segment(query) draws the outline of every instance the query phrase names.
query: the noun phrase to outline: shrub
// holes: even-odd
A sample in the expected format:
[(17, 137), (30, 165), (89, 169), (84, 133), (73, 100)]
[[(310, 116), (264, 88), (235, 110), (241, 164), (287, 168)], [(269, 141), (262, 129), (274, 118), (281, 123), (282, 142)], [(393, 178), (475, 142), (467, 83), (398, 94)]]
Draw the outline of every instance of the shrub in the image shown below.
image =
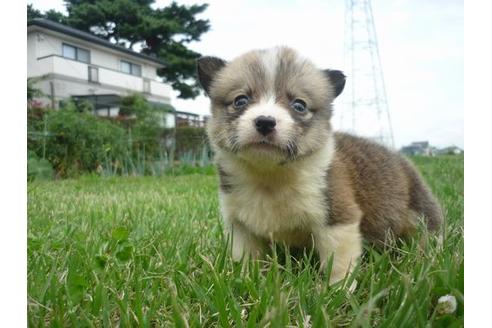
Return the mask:
[(40, 156), (42, 156), (43, 140), (43, 135), (45, 131), (45, 116), (48, 110), (42, 108), (32, 107), (28, 107), (27, 112), (27, 133), (28, 131), (27, 146), (28, 150), (34, 151), (36, 153)]
[(167, 129), (163, 132), (164, 138), (170, 138), (175, 132), (175, 158), (189, 157), (190, 156), (197, 157), (202, 156), (205, 148), (208, 154), (210, 149), (205, 129), (196, 127), (180, 127), (175, 130), (173, 129)]
[(29, 108), (30, 106), (30, 102), (34, 101), (35, 98), (44, 96), (44, 95), (40, 89), (36, 86), (36, 82), (37, 83), (45, 78), (45, 76), (40, 76), (42, 77), (28, 78), (27, 81), (27, 98)]
[[(165, 174), (175, 163), (175, 158), (187, 165), (204, 167), (210, 164), (211, 153), (206, 140), (206, 134), (203, 128), (188, 127), (164, 130), (161, 125), (163, 114), (168, 108), (156, 108), (150, 104), (141, 95), (132, 95), (122, 99), (120, 114), (126, 115), (122, 121), (110, 120), (92, 115), (91, 104), (84, 102), (75, 103), (71, 101), (65, 102), (60, 110), (36, 108), (28, 108), (28, 148), (38, 156), (32, 158), (31, 167), (35, 171), (34, 167), (51, 163), (58, 177), (69, 177), (89, 172), (97, 172), (104, 175), (122, 174), (126, 175)], [(43, 158), (42, 165), (39, 159)]]
[(76, 108), (79, 112), (83, 112), (92, 113), (94, 110), (94, 105), (88, 101), (87, 100), (83, 100), (76, 103)]
[(29, 181), (36, 180), (49, 180), (53, 179), (54, 175), (54, 171), (51, 163), (47, 160), (38, 158), (34, 151), (28, 151), (27, 164), (27, 173)]
[(134, 117), (134, 120), (123, 121), (122, 125), (127, 128), (129, 138), (132, 145), (132, 153), (137, 153), (141, 154), (147, 159), (154, 159), (159, 157), (163, 142), (162, 137), (162, 129), (160, 122), (164, 121), (162, 115), (163, 109), (152, 106), (141, 94), (133, 94), (122, 98), (120, 108), (119, 114), (123, 116)]
[(134, 116), (140, 118), (147, 116), (151, 113), (152, 107), (143, 96), (137, 93), (135, 93), (128, 96), (121, 98), (119, 113), (119, 115), (126, 116)]
[(54, 166), (58, 174), (63, 177), (76, 175), (80, 172), (84, 172), (97, 170), (109, 158), (113, 159), (122, 157), (125, 152), (125, 133), (124, 129), (108, 121), (96, 117), (91, 114), (83, 112), (78, 112), (69, 107), (61, 110), (49, 112), (46, 117), (47, 123), (47, 128), (51, 135), (46, 142), (46, 157)]

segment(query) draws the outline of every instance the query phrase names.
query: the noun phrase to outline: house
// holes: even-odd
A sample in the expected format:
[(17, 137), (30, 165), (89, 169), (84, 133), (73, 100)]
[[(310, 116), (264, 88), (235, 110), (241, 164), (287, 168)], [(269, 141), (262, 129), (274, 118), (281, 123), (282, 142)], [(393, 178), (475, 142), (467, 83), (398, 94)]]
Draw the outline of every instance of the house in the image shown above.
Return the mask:
[(462, 149), (458, 147), (453, 145), (454, 146), (451, 146), (438, 150), (438, 154), (443, 155), (458, 155), (463, 154), (463, 150)]
[(101, 116), (114, 117), (118, 116), (121, 97), (137, 92), (142, 93), (152, 105), (168, 109), (163, 115), (162, 126), (169, 127), (175, 127), (175, 112), (170, 103), (170, 86), (160, 81), (157, 74), (157, 69), (164, 67), (166, 63), (155, 57), (139, 53), (117, 45), (88, 33), (54, 22), (43, 19), (34, 19), (27, 22), (27, 66), (28, 78), (35, 77), (42, 77), (36, 85), (45, 95), (39, 99), (42, 105), (57, 109), (61, 103), (71, 97), (75, 102), (86, 101), (92, 104), (94, 108), (94, 114)]
[(421, 156), (430, 156), (434, 155), (434, 154), (431, 147), (430, 146), (428, 141), (420, 141), (418, 142), (412, 142), (409, 146), (405, 146), (401, 148), (400, 152), (401, 152), (407, 155), (414, 156), (416, 155)]

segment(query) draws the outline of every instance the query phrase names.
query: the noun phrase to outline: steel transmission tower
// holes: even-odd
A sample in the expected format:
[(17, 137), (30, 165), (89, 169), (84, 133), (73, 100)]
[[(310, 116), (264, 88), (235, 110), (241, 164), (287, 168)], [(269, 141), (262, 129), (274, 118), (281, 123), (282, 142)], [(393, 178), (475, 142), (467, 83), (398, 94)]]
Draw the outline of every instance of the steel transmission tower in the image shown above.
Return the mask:
[(346, 0), (345, 19), (345, 66), (347, 70), (347, 79), (345, 109), (340, 118), (341, 128), (370, 138), (378, 142), (394, 148), (394, 140), (383, 75), (379, 53), (377, 39), (370, 0)]

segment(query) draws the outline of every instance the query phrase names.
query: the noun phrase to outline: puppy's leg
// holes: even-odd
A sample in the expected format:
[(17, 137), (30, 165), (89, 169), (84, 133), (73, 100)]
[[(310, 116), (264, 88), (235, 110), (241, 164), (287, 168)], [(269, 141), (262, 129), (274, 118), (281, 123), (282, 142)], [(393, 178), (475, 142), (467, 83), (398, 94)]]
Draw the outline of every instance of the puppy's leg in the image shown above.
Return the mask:
[(260, 259), (264, 251), (265, 246), (263, 242), (258, 238), (252, 234), (240, 223), (236, 222), (231, 223), (229, 236), (232, 238), (232, 257), (234, 261), (240, 261), (242, 257), (250, 257), (254, 259)]
[(315, 246), (319, 253), (321, 264), (321, 269), (324, 269), (330, 257), (333, 256), (333, 262), (331, 275), (329, 281), (330, 285), (344, 278), (352, 270), (361, 254), (362, 246), (361, 235), (359, 229), (359, 223), (351, 223), (349, 224), (340, 224), (324, 226), (318, 228), (313, 231)]

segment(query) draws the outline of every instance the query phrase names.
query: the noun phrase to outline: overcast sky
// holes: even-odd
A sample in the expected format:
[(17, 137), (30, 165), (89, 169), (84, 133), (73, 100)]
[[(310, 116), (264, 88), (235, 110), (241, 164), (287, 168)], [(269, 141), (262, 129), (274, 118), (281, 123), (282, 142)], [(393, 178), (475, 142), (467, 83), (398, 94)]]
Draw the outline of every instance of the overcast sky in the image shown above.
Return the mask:
[[(414, 141), (427, 140), (432, 144), (441, 147), (453, 144), (463, 148), (463, 122), (464, 114), (463, 89), (463, 1), (457, 0), (374, 0), (372, 4), (390, 112), (397, 147)], [(331, 68), (344, 69), (343, 51), (344, 47), (344, 0), (312, 0), (308, 1), (292, 0), (246, 0), (226, 1), (208, 0), (209, 8), (199, 17), (208, 18), (211, 23), (211, 30), (203, 36), (201, 41), (190, 45), (192, 49), (206, 55), (215, 55), (229, 60), (248, 50), (283, 45), (293, 47), (321, 68)], [(207, 98), (201, 96), (193, 100), (182, 101), (173, 96), (172, 104), (179, 110), (205, 114), (209, 114), (209, 103)], [(52, 9), (63, 10), (63, 0), (29, 0), (38, 10)], [(345, 107), (343, 95), (335, 102), (335, 119)], [(156, 0), (156, 6), (167, 5), (170, 1)], [(183, 0), (178, 3), (188, 4), (203, 2)], [(338, 127), (338, 120), (334, 119), (334, 127)]]

